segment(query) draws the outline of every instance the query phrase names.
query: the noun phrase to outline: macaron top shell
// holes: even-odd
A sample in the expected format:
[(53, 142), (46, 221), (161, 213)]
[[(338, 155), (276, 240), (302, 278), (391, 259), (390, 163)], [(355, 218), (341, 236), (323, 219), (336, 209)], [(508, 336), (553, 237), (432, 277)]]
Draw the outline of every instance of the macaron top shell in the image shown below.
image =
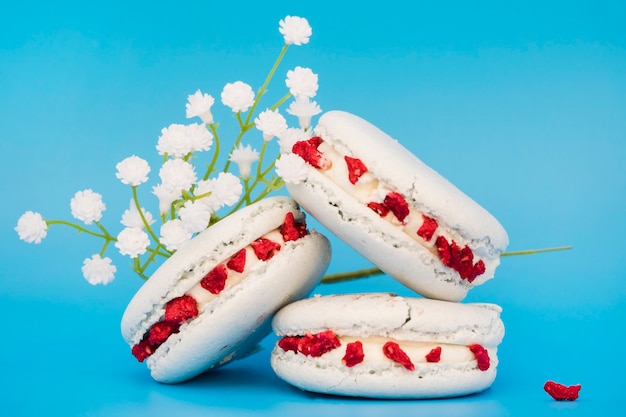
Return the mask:
[(477, 343), (494, 346), (500, 343), (504, 335), (504, 325), (500, 318), (501, 309), (498, 305), (485, 303), (456, 303), (423, 298), (403, 297), (388, 293), (366, 293), (364, 294), (344, 294), (310, 298), (294, 302), (280, 310), (274, 318), (272, 325), (275, 333), (280, 336), (302, 334), (303, 330), (316, 333), (326, 330), (332, 330), (337, 334), (364, 338), (372, 336), (383, 336), (398, 340), (466, 345)]

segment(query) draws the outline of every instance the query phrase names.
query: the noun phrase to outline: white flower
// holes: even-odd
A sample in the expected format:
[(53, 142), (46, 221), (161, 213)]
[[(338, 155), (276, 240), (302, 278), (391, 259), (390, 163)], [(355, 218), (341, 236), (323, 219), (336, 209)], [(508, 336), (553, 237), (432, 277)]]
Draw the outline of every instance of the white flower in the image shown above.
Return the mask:
[(160, 214), (164, 214), (168, 212), (171, 208), (171, 204), (181, 196), (181, 190), (173, 190), (164, 186), (163, 184), (159, 184), (152, 187), (152, 194), (156, 195), (159, 201), (159, 210)]
[(105, 204), (103, 203), (101, 195), (92, 191), (90, 188), (82, 191), (77, 192), (71, 200), (70, 204), (72, 216), (88, 225), (95, 221), (99, 221), (102, 217), (102, 213), (106, 208)]
[(303, 96), (297, 96), (287, 109), (286, 112), (297, 117), (298, 117), (300, 127), (305, 130), (309, 128), (311, 124), (311, 117), (320, 113), (321, 113), (321, 109), (315, 101), (311, 101), (309, 97)]
[(196, 174), (193, 165), (188, 162), (181, 159), (170, 159), (164, 163), (159, 172), (159, 175), (162, 181), (164, 187), (173, 192), (180, 192), (181, 190), (185, 190), (191, 187), (196, 181)]
[(247, 84), (241, 81), (237, 81), (235, 82), (226, 84), (221, 94), (221, 99), (223, 104), (231, 108), (233, 112), (246, 112), (253, 104), (255, 95), (251, 87)]
[(191, 232), (184, 228), (180, 219), (174, 219), (168, 221), (161, 226), (160, 233), (161, 233), (160, 240), (161, 244), (165, 245), (166, 249), (170, 251), (174, 251), (179, 249), (181, 245), (190, 240), (192, 236)]
[[(129, 209), (125, 210), (122, 216), (121, 222), (123, 226), (129, 227), (133, 227), (143, 229), (145, 226), (143, 221), (140, 215), (138, 210), (134, 199), (131, 199), (130, 202)], [(142, 207), (141, 210), (146, 221), (148, 225), (152, 225), (155, 221), (151, 213), (147, 211)]]
[(279, 143), (280, 149), (282, 153), (291, 153), (292, 151), (293, 145), (297, 142), (305, 140), (310, 139), (311, 135), (302, 129), (300, 128), (295, 128), (291, 127), (293, 128), (289, 128), (279, 136)]
[(113, 281), (116, 268), (112, 263), (111, 259), (107, 257), (103, 258), (98, 254), (94, 254), (91, 258), (86, 258), (81, 269), (84, 277), (90, 284), (95, 285), (100, 284), (105, 285)]
[(199, 200), (210, 207), (214, 212), (225, 206), (230, 206), (238, 202), (241, 196), (243, 189), (241, 182), (238, 177), (230, 173), (226, 173), (222, 172), (215, 178), (204, 181), (200, 181), (196, 190), (196, 195), (200, 195), (210, 193), (210, 195)]
[(209, 150), (213, 142), (213, 136), (203, 125), (195, 123), (189, 125), (173, 124), (161, 130), (161, 135), (158, 140), (157, 149), (160, 155), (167, 154), (175, 158), (182, 158), (192, 152)]
[(47, 224), (39, 212), (27, 211), (19, 218), (15, 230), (18, 234), (20, 239), (28, 243), (33, 243), (38, 244), (47, 236)]
[(147, 181), (148, 177), (147, 176), (151, 169), (147, 161), (134, 155), (133, 155), (116, 164), (117, 171), (116, 176), (124, 184), (133, 186), (137, 186)]
[(263, 137), (265, 141), (269, 141), (275, 136), (280, 136), (287, 128), (287, 124), (285, 118), (280, 114), (278, 110), (271, 110), (267, 109), (260, 113), (254, 122), (257, 128), (263, 132)]
[(187, 201), (179, 210), (179, 216), (184, 228), (191, 233), (197, 233), (203, 231), (208, 227), (211, 217), (212, 211), (208, 205), (204, 204), (200, 201)]
[(285, 19), (279, 21), (279, 30), (284, 38), (285, 44), (289, 45), (294, 44), (298, 46), (309, 42), (309, 38), (312, 34), (312, 30), (306, 18), (294, 16), (286, 16)]
[(311, 98), (315, 96), (318, 88), (318, 74), (313, 73), (311, 69), (298, 66), (293, 70), (289, 70), (287, 73), (286, 85), (289, 89), (291, 94), (296, 97), (302, 96)]
[(276, 162), (275, 167), (276, 172), (286, 183), (299, 184), (307, 179), (308, 169), (306, 162), (296, 154), (282, 154)]
[(250, 175), (252, 162), (253, 163), (258, 160), (259, 156), (259, 152), (253, 149), (252, 149), (250, 145), (244, 147), (240, 142), (239, 146), (232, 151), (229, 157), (230, 160), (238, 165), (239, 170), (241, 178), (248, 178)]
[(131, 227), (127, 227), (120, 232), (117, 236), (117, 241), (115, 245), (119, 250), (122, 255), (127, 255), (133, 258), (145, 253), (150, 243), (149, 237), (146, 232), (138, 228)]
[(203, 94), (199, 89), (193, 94), (187, 97), (188, 102), (186, 105), (186, 118), (199, 117), (205, 124), (213, 124), (213, 116), (211, 112), (211, 108), (214, 103), (214, 98), (210, 95), (205, 93)]

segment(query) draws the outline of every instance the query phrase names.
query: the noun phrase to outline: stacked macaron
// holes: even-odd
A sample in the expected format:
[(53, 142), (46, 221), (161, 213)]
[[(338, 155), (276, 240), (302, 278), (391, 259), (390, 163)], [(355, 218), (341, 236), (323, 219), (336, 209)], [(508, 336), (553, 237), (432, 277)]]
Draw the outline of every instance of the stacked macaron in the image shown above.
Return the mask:
[(499, 307), (490, 303), (459, 304), (470, 289), (492, 278), (508, 242), (507, 233), (492, 215), (385, 133), (361, 118), (345, 112), (331, 111), (321, 117), (312, 137), (292, 144), (291, 153), (304, 161), (305, 177), (284, 178), (290, 194), (308, 212), (333, 233), (389, 275), (417, 293), (431, 299), (398, 297), (390, 294), (338, 295), (298, 301), (280, 310), (273, 321), (274, 331), (280, 338), (272, 353), (272, 366), (279, 377), (304, 390), (343, 395), (374, 397), (426, 398), (464, 395), (487, 389), (496, 378), (497, 348), (504, 334)]
[(274, 314), (280, 307), (306, 296), (319, 282), (330, 260), (330, 246), (328, 240), (318, 233), (307, 229), (304, 216), (292, 199), (284, 197), (268, 198), (239, 210), (216, 223), (190, 241), (161, 265), (135, 295), (128, 305), (121, 322), (122, 335), (131, 348), (132, 354), (141, 362), (146, 362), (154, 379), (160, 382), (172, 383), (187, 380), (205, 371), (247, 354), (266, 336), (271, 332), (270, 323)]

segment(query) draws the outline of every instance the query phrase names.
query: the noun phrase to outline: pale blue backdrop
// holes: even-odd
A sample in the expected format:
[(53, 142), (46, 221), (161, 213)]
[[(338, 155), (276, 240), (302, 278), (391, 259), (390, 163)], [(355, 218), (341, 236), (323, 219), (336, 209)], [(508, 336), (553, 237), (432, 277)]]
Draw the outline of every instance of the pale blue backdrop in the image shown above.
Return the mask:
[[(0, 8), (0, 196), (0, 311), (2, 334), (0, 346), (0, 409), (11, 415), (105, 416), (286, 415), (528, 415), (619, 415), (623, 389), (626, 298), (623, 241), (626, 230), (626, 6), (620, 1), (435, 2), (241, 1), (3, 2)], [(199, 88), (217, 97), (225, 83), (240, 79), (258, 87), (282, 45), (277, 22), (288, 14), (307, 17), (314, 31), (309, 45), (290, 48), (269, 94), (282, 95), (285, 72), (299, 64), (319, 73), (318, 102), (324, 110), (341, 109), (360, 115), (389, 133), (492, 212), (509, 232), (512, 250), (573, 244), (572, 251), (504, 259), (495, 279), (472, 291), (467, 300), (500, 303), (507, 332), (500, 351), (499, 375), (491, 389), (479, 395), (449, 400), (419, 401), (373, 401), (306, 394), (288, 386), (274, 376), (268, 363), (270, 337), (259, 354), (182, 385), (168, 386), (153, 382), (142, 364), (135, 363), (119, 333), (119, 321), (125, 305), (142, 282), (125, 268), (127, 260), (109, 251), (119, 269), (117, 280), (105, 287), (92, 287), (81, 277), (81, 261), (99, 249), (99, 243), (68, 229), (53, 228), (44, 242), (36, 246), (19, 241), (13, 229), (19, 216), (26, 210), (40, 211), (50, 218), (69, 218), (69, 200), (76, 191), (89, 187), (103, 194), (108, 208), (103, 221), (114, 228), (131, 195), (115, 177), (115, 164), (132, 153), (158, 162), (155, 146), (161, 127), (184, 122), (185, 97)], [(411, 294), (386, 276), (316, 289), (321, 293), (383, 290)], [(583, 386), (578, 402), (555, 403), (541, 389), (547, 379)], [(335, 238), (331, 272), (371, 266)], [(228, 124), (227, 112), (215, 110)]]

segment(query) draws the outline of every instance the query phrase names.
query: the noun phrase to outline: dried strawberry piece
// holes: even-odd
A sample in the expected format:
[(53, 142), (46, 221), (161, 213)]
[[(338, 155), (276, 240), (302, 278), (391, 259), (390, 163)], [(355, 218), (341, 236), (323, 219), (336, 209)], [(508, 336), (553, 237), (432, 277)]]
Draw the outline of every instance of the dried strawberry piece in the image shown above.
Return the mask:
[(285, 217), (284, 223), (280, 228), (280, 232), (285, 242), (290, 241), (294, 241), (308, 234), (307, 226), (305, 220), (296, 221), (292, 212), (288, 212)]
[(442, 348), (438, 346), (438, 347), (433, 348), (425, 357), (427, 361), (428, 362), (435, 363), (440, 361)]
[(201, 286), (206, 290), (213, 294), (219, 294), (225, 287), (225, 283), (228, 277), (228, 272), (225, 264), (219, 264), (215, 267), (204, 276), (200, 282)]
[(423, 221), (422, 225), (420, 227), (417, 232), (417, 235), (421, 237), (426, 241), (430, 241), (433, 237), (434, 233), (438, 227), (437, 221), (425, 215), (422, 215)]
[(459, 272), (461, 279), (468, 279), (472, 274), (474, 269), (473, 260), (473, 253), (467, 245), (460, 250), (460, 256), (459, 265), (457, 271)]
[(300, 336), (285, 336), (278, 341), (278, 346), (281, 348), (285, 351), (290, 351), (297, 352), (298, 350), (299, 343), (301, 338)]
[(389, 192), (386, 196), (384, 200), (384, 205), (388, 207), (395, 216), (400, 222), (404, 222), (409, 213), (409, 208), (408, 204), (404, 198), (400, 193), (394, 192)]
[(566, 386), (562, 384), (551, 381), (547, 381), (544, 385), (544, 390), (554, 399), (558, 401), (564, 401), (562, 400), (572, 401), (576, 400), (579, 396), (579, 392), (581, 388), (580, 384), (570, 386)]
[(292, 148), (292, 152), (298, 155), (308, 163), (318, 169), (327, 169), (331, 167), (331, 162), (317, 149), (323, 142), (320, 136), (315, 136), (307, 140), (296, 142)]
[(364, 354), (363, 349), (362, 342), (358, 341), (347, 343), (345, 355), (342, 359), (342, 364), (348, 367), (352, 367), (364, 361)]
[(484, 262), (480, 260), (475, 264), (474, 265), (471, 273), (467, 278), (468, 282), (473, 282), (476, 277), (485, 273), (486, 269)]
[(484, 347), (479, 344), (473, 344), (469, 345), (469, 349), (474, 355), (477, 361), (478, 367), (479, 370), (484, 371), (488, 370), (490, 366), (490, 359), (487, 351)]
[(389, 341), (384, 344), (382, 349), (385, 356), (390, 359), (400, 364), (412, 372), (415, 368), (414, 365), (411, 361), (407, 354), (401, 349), (398, 343)]
[(260, 238), (255, 241), (251, 243), (251, 245), (258, 259), (264, 261), (268, 260), (273, 257), (275, 253), (281, 248), (280, 244), (265, 238)]
[(242, 249), (229, 260), (226, 264), (227, 268), (236, 272), (241, 273), (245, 269), (246, 257), (246, 248)]
[(134, 357), (140, 362), (142, 362), (154, 353), (154, 352), (158, 347), (158, 345), (152, 344), (146, 336), (144, 339), (134, 346), (132, 347), (131, 352)]
[(340, 346), (341, 344), (335, 333), (331, 330), (326, 331), (315, 334), (308, 333), (299, 340), (298, 351), (306, 356), (318, 357)]
[(155, 345), (159, 345), (166, 341), (169, 336), (174, 333), (178, 332), (180, 325), (179, 323), (174, 323), (166, 321), (161, 321), (154, 324), (150, 329), (148, 336), (150, 343)]
[(176, 323), (181, 323), (197, 316), (198, 314), (198, 309), (196, 300), (190, 295), (185, 295), (172, 299), (166, 305), (164, 319), (169, 322)]
[(439, 257), (442, 263), (446, 266), (451, 266), (451, 258), (450, 245), (446, 238), (442, 236), (438, 236), (435, 242), (435, 245), (438, 252)]
[(368, 207), (377, 213), (382, 217), (386, 216), (389, 213), (390, 209), (386, 206), (383, 204), (375, 202), (371, 202), (367, 204)]
[(351, 184), (355, 184), (362, 175), (368, 170), (364, 163), (358, 158), (353, 158), (349, 156), (345, 156), (344, 158), (346, 162), (348, 170), (348, 174), (349, 180)]

